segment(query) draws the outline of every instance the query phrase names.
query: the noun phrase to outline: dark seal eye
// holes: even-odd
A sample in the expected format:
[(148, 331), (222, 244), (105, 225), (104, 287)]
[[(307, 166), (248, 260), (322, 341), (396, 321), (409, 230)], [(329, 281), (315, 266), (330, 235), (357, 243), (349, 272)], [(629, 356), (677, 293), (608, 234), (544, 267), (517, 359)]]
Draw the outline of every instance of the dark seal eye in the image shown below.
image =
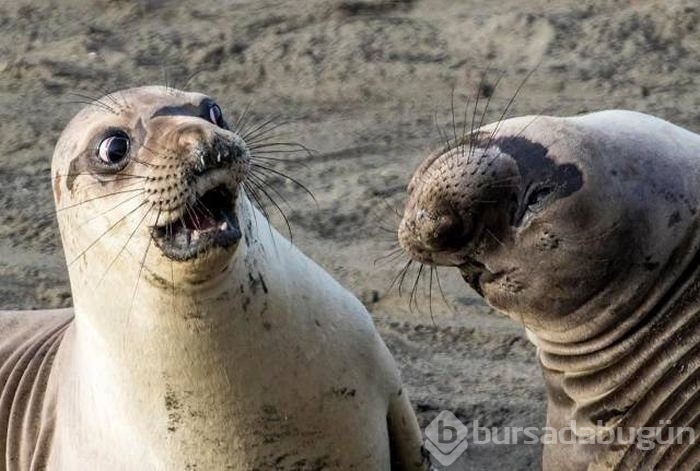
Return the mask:
[(529, 193), (526, 204), (529, 208), (536, 207), (544, 201), (553, 191), (555, 187), (541, 187), (535, 189)]
[(221, 108), (216, 104), (212, 104), (209, 108), (209, 118), (212, 123), (222, 127), (223, 121), (223, 114)]
[(100, 160), (107, 165), (118, 165), (124, 161), (128, 154), (130, 146), (130, 142), (128, 136), (120, 133), (105, 138), (100, 142), (97, 153)]

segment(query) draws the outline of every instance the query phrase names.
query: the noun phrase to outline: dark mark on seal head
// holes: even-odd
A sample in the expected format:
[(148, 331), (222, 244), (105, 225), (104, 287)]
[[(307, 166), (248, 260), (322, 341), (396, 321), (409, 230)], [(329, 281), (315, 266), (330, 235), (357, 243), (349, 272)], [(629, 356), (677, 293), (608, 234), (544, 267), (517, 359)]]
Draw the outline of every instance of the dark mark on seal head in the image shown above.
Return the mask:
[(579, 190), (583, 185), (582, 171), (573, 163), (558, 164), (547, 156), (549, 151), (547, 147), (520, 136), (497, 137), (492, 142), (503, 152), (510, 155), (515, 161), (526, 188), (535, 181), (556, 186), (554, 192), (558, 198), (566, 197)]

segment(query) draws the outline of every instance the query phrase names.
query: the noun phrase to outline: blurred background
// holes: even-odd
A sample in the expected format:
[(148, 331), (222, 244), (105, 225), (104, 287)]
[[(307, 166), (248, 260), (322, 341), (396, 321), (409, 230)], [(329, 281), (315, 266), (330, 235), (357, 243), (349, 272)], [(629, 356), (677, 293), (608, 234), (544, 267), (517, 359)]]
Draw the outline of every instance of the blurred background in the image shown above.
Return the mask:
[[(268, 180), (287, 202), (277, 199), (292, 227), (294, 242), (365, 302), (400, 366), (422, 427), (445, 408), (467, 423), (477, 419), (482, 426), (544, 426), (545, 392), (532, 348), (520, 327), (487, 307), (450, 269), (439, 272), (441, 290), (425, 270), (417, 282), (417, 267), (409, 267), (400, 291), (392, 282), (408, 261), (396, 249), (396, 229), (409, 176), (424, 156), (466, 128), (506, 116), (530, 114), (572, 115), (600, 109), (623, 108), (654, 114), (697, 132), (700, 128), (700, 7), (696, 0), (559, 1), (537, 0), (322, 0), (272, 1), (200, 0), (196, 2), (102, 0), (22, 1), (0, 0), (0, 309), (68, 306), (72, 303), (53, 210), (49, 171), (54, 142), (69, 119), (85, 102), (118, 89), (147, 84), (166, 84), (206, 93), (218, 99), (228, 120), (235, 120), (246, 108), (251, 123), (271, 122), (281, 125), (268, 135), (271, 142), (300, 142), (314, 151), (275, 155), (274, 168), (304, 183), (315, 195), (316, 203), (291, 182), (273, 174)], [(535, 445), (472, 445), (451, 469), (538, 469), (540, 449)], [(273, 205), (265, 203), (273, 223), (284, 233), (287, 227)]]

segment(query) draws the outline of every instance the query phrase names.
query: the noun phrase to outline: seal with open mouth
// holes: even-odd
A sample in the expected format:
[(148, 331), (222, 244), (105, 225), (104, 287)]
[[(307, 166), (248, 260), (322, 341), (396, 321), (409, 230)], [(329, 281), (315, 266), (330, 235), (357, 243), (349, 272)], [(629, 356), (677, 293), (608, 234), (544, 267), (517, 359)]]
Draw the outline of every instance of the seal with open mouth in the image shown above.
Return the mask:
[(158, 87), (142, 87), (112, 94), (83, 109), (64, 130), (56, 147), (52, 167), (57, 214), (70, 277), (74, 306), (71, 310), (0, 313), (0, 468), (10, 470), (45, 469), (263, 470), (272, 469), (425, 469), (420, 432), (393, 360), (360, 302), (280, 235), (251, 204), (243, 187), (254, 158), (243, 139), (229, 128), (218, 105), (208, 96)]
[(558, 442), (544, 445), (544, 469), (693, 469), (700, 465), (700, 449), (691, 439), (700, 432), (700, 198), (700, 136), (672, 124), (644, 114), (622, 111), (606, 111), (573, 118), (521, 117), (487, 125), (428, 158), (416, 171), (408, 187), (409, 196), (399, 231), (399, 241), (412, 258), (422, 263), (458, 267), (466, 281), (495, 308), (524, 324), (537, 348), (548, 389), (548, 425), (563, 431)]

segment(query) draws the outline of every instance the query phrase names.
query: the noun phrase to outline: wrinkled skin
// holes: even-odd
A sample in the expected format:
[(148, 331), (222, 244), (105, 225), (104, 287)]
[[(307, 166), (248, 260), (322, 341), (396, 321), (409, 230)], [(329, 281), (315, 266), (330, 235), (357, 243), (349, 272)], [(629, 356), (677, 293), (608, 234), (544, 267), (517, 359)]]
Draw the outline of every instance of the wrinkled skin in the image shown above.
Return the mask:
[[(414, 260), (427, 264), (454, 266), (487, 303), (524, 325), (538, 349), (549, 391), (548, 425), (561, 428), (576, 420), (576, 436), (605, 435), (615, 426), (658, 426), (659, 420), (673, 420), (672, 426), (698, 428), (694, 415), (700, 412), (700, 400), (693, 396), (699, 389), (693, 377), (700, 360), (693, 348), (700, 338), (698, 307), (694, 292), (697, 281), (695, 259), (700, 241), (697, 218), (700, 199), (700, 136), (653, 117), (633, 112), (609, 111), (574, 118), (522, 117), (483, 127), (457, 145), (433, 154), (417, 169), (408, 186), (409, 197), (398, 233), (401, 245)], [(642, 464), (662, 467), (700, 464), (700, 457), (687, 444), (644, 451), (637, 447), (577, 443), (545, 446), (544, 465), (545, 469), (635, 469)]]

